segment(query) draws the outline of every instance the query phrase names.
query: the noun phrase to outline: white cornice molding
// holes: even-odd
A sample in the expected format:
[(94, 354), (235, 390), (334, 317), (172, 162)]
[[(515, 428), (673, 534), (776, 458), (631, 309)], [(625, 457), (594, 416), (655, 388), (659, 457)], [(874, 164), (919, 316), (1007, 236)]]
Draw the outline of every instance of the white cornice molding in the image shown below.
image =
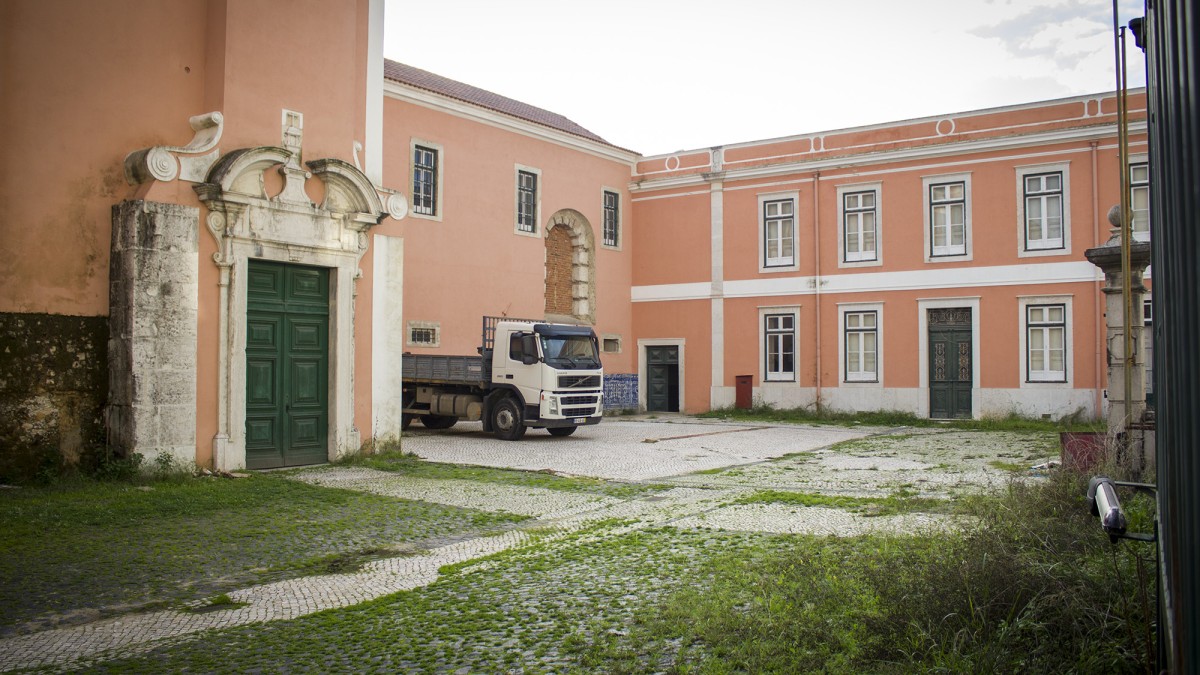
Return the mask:
[[(1115, 123), (1070, 129), (923, 146), (878, 152), (868, 152), (809, 160), (792, 161), (744, 169), (726, 169), (722, 174), (722, 180), (727, 183), (740, 180), (777, 177), (798, 173), (855, 167), (864, 165), (900, 162), (1045, 145), (1050, 144), (1094, 140), (1115, 136), (1117, 131)], [(630, 183), (630, 192), (639, 192), (702, 185), (709, 181), (708, 174), (697, 173), (660, 179), (648, 178)], [(1147, 127), (1145, 121), (1130, 123), (1130, 132), (1144, 133)]]
[(535, 123), (527, 121), (465, 102), (421, 89), (404, 85), (391, 80), (384, 80), (385, 96), (474, 121), (515, 133), (539, 139), (605, 159), (628, 165), (632, 169), (641, 156), (634, 152), (597, 142)]
[(870, 293), (883, 294), (900, 291), (1085, 283), (1095, 283), (1103, 280), (1098, 268), (1086, 261), (1051, 263), (1006, 265), (961, 268), (901, 270), (889, 272), (859, 272), (820, 276), (797, 276), (724, 280), (722, 293), (715, 294), (709, 282), (699, 282), (631, 287), (631, 299), (633, 303), (693, 300), (710, 300), (718, 298), (759, 298), (814, 295), (819, 285), (821, 294), (846, 293)]

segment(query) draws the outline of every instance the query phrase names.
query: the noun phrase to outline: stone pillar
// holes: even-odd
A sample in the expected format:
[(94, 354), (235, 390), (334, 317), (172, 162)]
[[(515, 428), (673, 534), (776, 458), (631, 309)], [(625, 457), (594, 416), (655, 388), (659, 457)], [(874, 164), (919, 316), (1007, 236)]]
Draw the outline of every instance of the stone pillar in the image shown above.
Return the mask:
[(1130, 318), (1130, 333), (1134, 354), (1133, 364), (1129, 371), (1131, 395), (1129, 401), (1125, 401), (1125, 376), (1124, 303), (1122, 295), (1121, 233), (1115, 228), (1111, 237), (1104, 245), (1084, 251), (1086, 258), (1103, 271), (1105, 278), (1104, 286), (1106, 329), (1105, 341), (1107, 356), (1108, 427), (1110, 434), (1126, 432), (1128, 423), (1140, 421), (1145, 410), (1145, 358), (1142, 348), (1142, 308), (1144, 295), (1143, 274), (1150, 262), (1150, 243), (1134, 241), (1130, 243), (1130, 267), (1131, 305), (1134, 314)]
[(182, 463), (196, 460), (196, 375), (198, 288), (198, 208), (142, 201), (126, 201), (114, 206), (110, 271), (109, 364), (109, 400), (106, 416), (110, 444), (127, 455), (137, 453), (153, 458), (165, 451)]

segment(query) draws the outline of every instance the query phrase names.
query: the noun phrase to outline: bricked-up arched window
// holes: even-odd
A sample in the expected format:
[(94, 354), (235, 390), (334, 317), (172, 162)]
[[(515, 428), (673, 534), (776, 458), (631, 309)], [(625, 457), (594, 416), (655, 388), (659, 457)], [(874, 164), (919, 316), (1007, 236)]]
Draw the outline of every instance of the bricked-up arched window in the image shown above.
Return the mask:
[(570, 234), (565, 227), (557, 226), (550, 230), (545, 240), (546, 256), (545, 312), (548, 314), (569, 316), (574, 314), (573, 273), (574, 252)]
[(555, 213), (549, 220), (545, 233), (546, 272), (545, 281), (545, 312), (548, 318), (594, 323), (595, 300), (594, 235), (591, 224), (581, 213), (572, 209), (564, 209)]

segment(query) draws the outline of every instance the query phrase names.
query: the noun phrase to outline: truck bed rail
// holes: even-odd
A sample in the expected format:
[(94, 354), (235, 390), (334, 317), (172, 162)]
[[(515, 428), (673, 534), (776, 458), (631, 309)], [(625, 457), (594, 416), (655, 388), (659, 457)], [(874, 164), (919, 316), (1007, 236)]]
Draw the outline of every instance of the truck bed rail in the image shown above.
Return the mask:
[(487, 375), (484, 371), (482, 356), (450, 356), (405, 354), (402, 358), (402, 375), (404, 380), (413, 382), (448, 383), (478, 385), (487, 381)]

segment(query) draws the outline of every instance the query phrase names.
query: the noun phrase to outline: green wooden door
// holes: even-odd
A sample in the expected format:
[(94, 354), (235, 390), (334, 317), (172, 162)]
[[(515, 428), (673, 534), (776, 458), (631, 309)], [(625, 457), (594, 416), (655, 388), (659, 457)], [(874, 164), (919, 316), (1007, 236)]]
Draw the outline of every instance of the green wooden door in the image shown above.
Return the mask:
[(929, 309), (928, 322), (930, 417), (937, 419), (972, 418), (972, 393), (973, 379), (971, 310), (967, 308)]
[(679, 348), (675, 346), (646, 347), (647, 385), (647, 411), (679, 412)]
[(253, 469), (303, 465), (326, 462), (328, 458), (329, 270), (263, 261), (250, 261), (248, 275), (248, 306), (246, 348), (246, 452), (247, 466)]

